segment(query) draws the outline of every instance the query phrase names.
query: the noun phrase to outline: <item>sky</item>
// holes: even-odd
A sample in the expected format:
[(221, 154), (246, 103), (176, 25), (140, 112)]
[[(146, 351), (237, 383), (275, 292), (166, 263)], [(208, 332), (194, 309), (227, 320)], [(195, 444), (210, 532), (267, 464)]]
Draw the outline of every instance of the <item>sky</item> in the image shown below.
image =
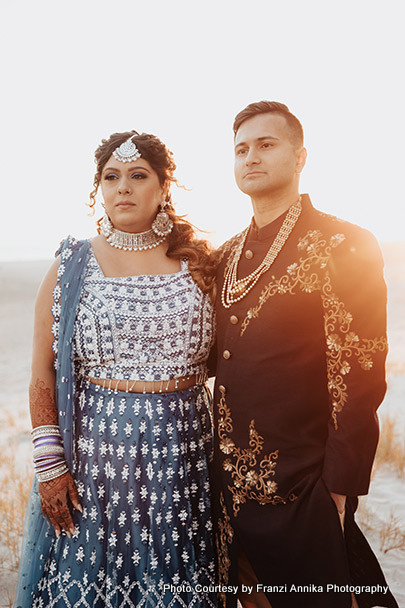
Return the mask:
[[(282, 2), (264, 1), (201, 1), (74, 0), (64, 3), (46, 0), (2, 2), (0, 21), (3, 93), (1, 99), (2, 227), (0, 243), (0, 260), (51, 258), (60, 240), (68, 234), (84, 239), (95, 234), (95, 223), (86, 206), (94, 175), (94, 151), (102, 139), (114, 132), (134, 129), (158, 135), (174, 153), (178, 179), (188, 190), (174, 188), (172, 193), (179, 211), (186, 214), (217, 245), (246, 226), (251, 216), (250, 199), (237, 190), (233, 175), (233, 145), (232, 124), (235, 115), (250, 102), (265, 99), (285, 102), (303, 123), (308, 159), (301, 180), (301, 192), (308, 192), (315, 207), (371, 229), (380, 241), (404, 241), (405, 200), (402, 186), (405, 126), (404, 48), (402, 2), (294, 0)], [(102, 215), (100, 205), (95, 217)]]

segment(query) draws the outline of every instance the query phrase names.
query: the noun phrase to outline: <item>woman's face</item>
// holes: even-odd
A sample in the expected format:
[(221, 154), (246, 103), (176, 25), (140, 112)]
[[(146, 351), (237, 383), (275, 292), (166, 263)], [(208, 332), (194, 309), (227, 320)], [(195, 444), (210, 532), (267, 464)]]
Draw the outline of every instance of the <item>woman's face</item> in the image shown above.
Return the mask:
[(102, 171), (100, 183), (105, 205), (106, 212), (115, 228), (127, 232), (142, 232), (148, 230), (156, 216), (159, 204), (165, 199), (166, 191), (165, 187), (161, 185), (157, 174), (147, 160), (140, 158), (132, 163), (123, 163), (111, 156)]

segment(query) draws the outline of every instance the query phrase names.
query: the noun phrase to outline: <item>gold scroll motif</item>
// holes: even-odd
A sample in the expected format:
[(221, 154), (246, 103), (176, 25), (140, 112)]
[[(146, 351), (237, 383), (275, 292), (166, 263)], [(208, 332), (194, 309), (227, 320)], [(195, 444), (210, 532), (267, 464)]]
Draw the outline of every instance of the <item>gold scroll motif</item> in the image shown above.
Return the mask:
[[(243, 231), (235, 235), (222, 244), (214, 254), (216, 258), (216, 264), (218, 267), (224, 257), (232, 251), (239, 244), (240, 240), (244, 237), (245, 231)], [(229, 254), (225, 266), (225, 273), (229, 266), (232, 258)]]
[[(224, 498), (221, 491), (220, 496), (221, 516), (217, 522), (216, 546), (218, 559), (218, 570), (219, 584), (223, 586), (227, 586), (229, 582), (229, 569), (231, 564), (231, 560), (229, 554), (229, 548), (233, 541), (234, 536), (234, 532), (230, 522), (230, 518), (227, 511)], [(224, 606), (226, 605), (226, 597), (225, 593), (220, 593), (219, 597)]]
[[(298, 251), (305, 251), (306, 257), (300, 257), (299, 261), (288, 266), (287, 273), (277, 280), (272, 281), (262, 290), (257, 305), (249, 310), (241, 326), (241, 337), (246, 330), (251, 320), (258, 317), (261, 309), (267, 300), (272, 296), (286, 294), (295, 295), (297, 287), (303, 292), (310, 293), (319, 289), (324, 309), (324, 320), (326, 348), (328, 389), (331, 399), (334, 428), (338, 430), (337, 414), (341, 412), (348, 399), (347, 388), (343, 378), (351, 372), (351, 366), (348, 360), (354, 355), (357, 359), (360, 366), (364, 371), (369, 371), (373, 365), (372, 354), (383, 351), (387, 348), (387, 341), (385, 336), (369, 339), (360, 339), (356, 332), (350, 331), (353, 318), (351, 313), (346, 310), (344, 305), (332, 291), (330, 276), (327, 267), (333, 249), (342, 243), (346, 237), (340, 233), (333, 235), (329, 240), (328, 244), (320, 231), (314, 230), (307, 233), (298, 243)], [(323, 270), (320, 277), (314, 268)]]
[(275, 470), (279, 454), (278, 450), (272, 452), (258, 461), (258, 456), (262, 452), (264, 440), (256, 431), (254, 420), (251, 420), (249, 428), (249, 449), (237, 447), (229, 435), (233, 430), (231, 413), (225, 401), (225, 395), (223, 393), (218, 405), (219, 414), (218, 427), (218, 434), (220, 441), (219, 447), (224, 454), (232, 456), (223, 462), (223, 469), (232, 475), (233, 485), (228, 485), (228, 489), (232, 494), (234, 514), (236, 518), (241, 506), (249, 499), (257, 501), (260, 505), (269, 504), (287, 504), (288, 501), (292, 502), (298, 498), (292, 492), (286, 499), (276, 494), (278, 488), (277, 484), (272, 478), (275, 474)]
[(268, 299), (276, 295), (282, 295), (287, 294), (294, 295), (297, 287), (303, 292), (310, 293), (321, 289), (321, 281), (317, 272), (315, 272), (314, 267), (321, 269), (326, 268), (328, 262), (333, 248), (339, 245), (346, 237), (342, 234), (337, 234), (331, 237), (329, 246), (319, 230), (309, 231), (298, 243), (298, 251), (304, 250), (307, 255), (304, 257), (300, 257), (299, 262), (296, 262), (287, 267), (287, 273), (280, 278), (269, 283), (261, 292), (257, 305), (249, 309), (241, 325), (241, 336), (243, 335), (252, 319), (257, 318), (261, 309)]
[(361, 339), (354, 331), (350, 331), (353, 317), (345, 308), (344, 304), (337, 297), (332, 290), (329, 273), (325, 273), (325, 282), (322, 288), (322, 300), (325, 311), (324, 316), (325, 331), (327, 346), (327, 367), (328, 389), (332, 402), (332, 410), (331, 414), (336, 431), (338, 427), (337, 413), (341, 412), (348, 399), (347, 386), (343, 378), (351, 372), (350, 358), (354, 355), (363, 371), (369, 371), (373, 366), (373, 361), (371, 355), (379, 351), (383, 353), (387, 348), (387, 341), (385, 336), (371, 339)]

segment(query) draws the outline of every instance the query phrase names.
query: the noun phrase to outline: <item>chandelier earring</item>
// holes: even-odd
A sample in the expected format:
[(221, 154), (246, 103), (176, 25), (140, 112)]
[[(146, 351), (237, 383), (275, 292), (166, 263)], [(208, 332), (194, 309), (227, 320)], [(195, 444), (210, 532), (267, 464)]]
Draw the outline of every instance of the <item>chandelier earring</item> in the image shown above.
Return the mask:
[[(110, 219), (107, 214), (108, 213), (104, 213), (104, 215), (101, 221), (100, 226), (102, 234), (108, 239), (112, 234), (114, 229), (113, 225)], [(102, 202), (103, 206), (104, 208), (104, 204)]]
[(152, 224), (152, 229), (155, 234), (159, 236), (164, 237), (168, 236), (171, 232), (173, 228), (173, 222), (170, 218), (169, 214), (165, 210), (167, 203), (165, 200), (159, 206), (157, 215), (155, 219)]

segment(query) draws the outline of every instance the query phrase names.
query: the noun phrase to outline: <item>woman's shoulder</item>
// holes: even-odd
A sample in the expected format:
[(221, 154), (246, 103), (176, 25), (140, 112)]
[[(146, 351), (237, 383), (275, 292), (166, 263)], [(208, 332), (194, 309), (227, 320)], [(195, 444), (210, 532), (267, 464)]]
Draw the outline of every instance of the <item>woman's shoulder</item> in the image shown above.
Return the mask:
[(87, 262), (88, 257), (88, 253), (90, 249), (90, 243), (89, 239), (79, 240), (69, 234), (65, 239), (61, 241), (58, 248), (55, 253), (55, 258), (56, 258), (53, 269), (57, 267), (57, 282), (59, 286), (62, 277), (66, 277), (67, 280), (74, 275), (80, 274)]
[(58, 299), (60, 295), (61, 278), (69, 266), (69, 260), (81, 259), (83, 256), (79, 255), (78, 259), (76, 253), (85, 254), (90, 246), (90, 240), (79, 240), (69, 235), (61, 241), (58, 248), (55, 253), (55, 258), (42, 280), (37, 293), (36, 306), (40, 308), (48, 309), (51, 301), (52, 297)]
[(75, 251), (84, 250), (88, 249), (90, 246), (90, 242), (88, 239), (84, 239), (80, 240), (70, 235), (69, 235), (60, 242), (58, 247), (54, 255), (56, 257), (60, 256), (61, 260), (66, 259)]

